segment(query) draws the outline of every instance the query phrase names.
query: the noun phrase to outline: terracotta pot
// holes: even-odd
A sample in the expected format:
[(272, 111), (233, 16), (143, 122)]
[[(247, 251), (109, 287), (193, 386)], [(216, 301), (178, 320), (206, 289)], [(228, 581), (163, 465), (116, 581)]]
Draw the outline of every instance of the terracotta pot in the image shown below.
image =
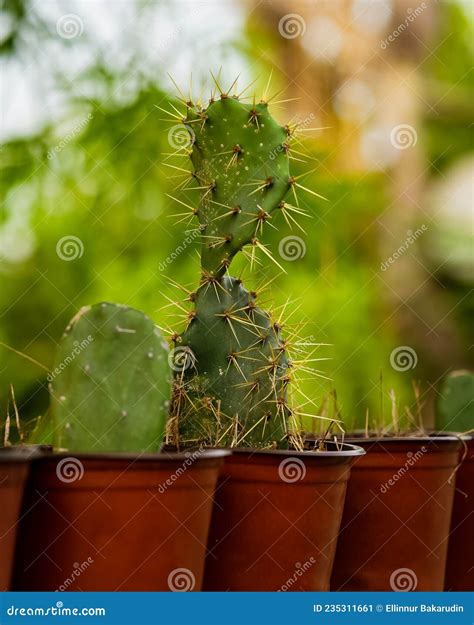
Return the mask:
[(458, 462), (462, 440), (449, 436), (429, 436), (416, 438), (353, 439), (367, 451), (366, 455), (356, 459), (352, 469), (331, 582), (331, 591), (381, 591), (400, 590), (443, 591), (447, 549), (447, 545), (455, 486), (455, 479), (450, 479)]
[(446, 573), (445, 590), (456, 591), (474, 591), (474, 543), (473, 539), (474, 533), (474, 439), (467, 440), (467, 452), (462, 464), (456, 474), (456, 488), (449, 541)]
[(237, 450), (226, 459), (216, 491), (208, 548), (203, 589), (209, 591), (227, 591), (328, 590), (330, 576), (351, 463), (356, 456), (364, 453), (362, 449), (346, 444), (340, 452), (331, 443), (329, 452), (302, 452)]
[(28, 474), (31, 459), (36, 452), (32, 448), (10, 447), (0, 448), (0, 582), (0, 592), (9, 590), (13, 562), (13, 558), (24, 488)]
[(73, 456), (57, 455), (36, 461), (28, 484), (24, 518), (21, 524), (15, 566), (14, 589), (33, 591), (73, 590), (96, 591), (145, 591), (200, 590), (214, 491), (220, 467), (229, 451), (209, 450), (177, 454), (162, 454), (137, 456), (125, 454), (77, 455)]

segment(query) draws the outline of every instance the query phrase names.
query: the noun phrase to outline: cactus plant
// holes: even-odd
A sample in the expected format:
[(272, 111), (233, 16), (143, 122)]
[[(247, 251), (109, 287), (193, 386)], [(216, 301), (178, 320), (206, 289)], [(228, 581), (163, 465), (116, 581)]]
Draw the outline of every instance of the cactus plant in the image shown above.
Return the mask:
[(82, 309), (70, 322), (61, 340), (54, 369), (50, 375), (51, 407), (53, 419), (55, 446), (73, 451), (104, 452), (130, 451), (137, 452), (158, 450), (162, 442), (171, 395), (171, 383), (168, 360), (168, 348), (159, 330), (145, 314), (131, 308), (110, 303), (100, 303)]
[(187, 327), (183, 333), (173, 335), (175, 376), (170, 424), (170, 441), (231, 446), (273, 447), (302, 446), (295, 428), (295, 414), (288, 403), (288, 387), (292, 378), (292, 364), (288, 354), (289, 343), (282, 338), (280, 321), (256, 304), (257, 294), (244, 288), (241, 280), (229, 275), (228, 269), (235, 254), (250, 247), (251, 259), (259, 249), (269, 258), (270, 253), (260, 240), (264, 224), (280, 211), (289, 223), (295, 222), (295, 214), (304, 214), (303, 210), (284, 201), (287, 193), (300, 184), (289, 172), (289, 141), (294, 130), (290, 126), (282, 127), (271, 115), (266, 101), (246, 103), (224, 91), (218, 86), (221, 98), (212, 97), (207, 108), (186, 100), (186, 114), (180, 120), (189, 131), (190, 141), (183, 149), (189, 153), (193, 168), (187, 188), (200, 191), (199, 205), (194, 207), (177, 198), (198, 220), (202, 238), (200, 286), (187, 297), (194, 307), (187, 315)]
[(436, 409), (436, 426), (439, 431), (448, 430), (460, 432), (466, 432), (474, 428), (474, 373), (466, 370), (458, 370), (450, 373), (444, 378), (440, 386)]

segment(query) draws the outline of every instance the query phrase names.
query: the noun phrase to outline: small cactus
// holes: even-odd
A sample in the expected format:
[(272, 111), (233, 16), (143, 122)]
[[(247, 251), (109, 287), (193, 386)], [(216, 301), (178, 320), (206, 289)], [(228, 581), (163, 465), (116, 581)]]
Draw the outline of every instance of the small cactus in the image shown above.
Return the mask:
[(188, 294), (193, 308), (188, 314), (185, 332), (173, 335), (175, 376), (170, 424), (170, 442), (249, 447), (302, 446), (295, 428), (295, 413), (288, 403), (288, 387), (292, 378), (292, 365), (288, 353), (288, 344), (282, 337), (280, 322), (256, 304), (257, 294), (245, 289), (241, 280), (229, 275), (228, 270), (235, 253), (250, 250), (250, 259), (260, 249), (268, 260), (272, 256), (260, 240), (264, 225), (280, 211), (289, 224), (295, 223), (294, 214), (306, 214), (303, 210), (284, 201), (286, 194), (300, 185), (289, 171), (290, 140), (293, 130), (277, 123), (270, 113), (266, 101), (246, 103), (224, 91), (219, 86), (220, 99), (212, 97), (207, 108), (185, 100), (186, 113), (180, 121), (188, 128), (191, 143), (183, 148), (189, 154), (193, 169), (183, 188), (200, 190), (199, 205), (194, 207), (174, 197), (188, 208), (190, 217), (197, 216), (202, 239), (201, 256), (201, 279), (198, 291)]
[(466, 370), (458, 370), (450, 373), (443, 380), (440, 386), (436, 407), (436, 428), (441, 431), (467, 432), (474, 429), (474, 373)]
[(131, 308), (110, 303), (100, 303), (82, 309), (70, 322), (61, 340), (54, 368), (50, 376), (51, 405), (55, 447), (87, 452), (151, 452), (159, 450), (162, 443), (171, 394), (171, 383), (168, 360), (168, 348), (159, 330), (145, 314)]

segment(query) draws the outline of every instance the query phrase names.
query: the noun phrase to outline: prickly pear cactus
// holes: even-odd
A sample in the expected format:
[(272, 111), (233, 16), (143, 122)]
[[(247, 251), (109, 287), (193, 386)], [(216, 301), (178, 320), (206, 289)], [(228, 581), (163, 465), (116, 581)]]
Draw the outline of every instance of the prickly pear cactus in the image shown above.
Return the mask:
[(82, 309), (70, 322), (61, 340), (54, 369), (50, 375), (51, 405), (53, 420), (55, 447), (74, 451), (95, 452), (140, 451), (155, 452), (161, 447), (170, 402), (171, 383), (168, 360), (168, 349), (159, 330), (145, 314), (131, 308), (109, 303), (101, 303)]
[(299, 185), (289, 170), (289, 140), (293, 129), (280, 126), (270, 114), (266, 102), (247, 104), (221, 90), (220, 99), (211, 99), (207, 108), (186, 101), (186, 114), (182, 120), (190, 134), (189, 154), (193, 168), (187, 188), (201, 191), (198, 206), (189, 206), (179, 199), (199, 221), (202, 238), (201, 261), (202, 276), (198, 290), (188, 296), (194, 308), (187, 314), (187, 328), (183, 333), (174, 335), (173, 367), (175, 374), (170, 424), (170, 442), (249, 447), (286, 447), (296, 441), (294, 412), (288, 406), (288, 386), (292, 377), (292, 365), (287, 353), (288, 343), (282, 338), (280, 323), (256, 304), (257, 293), (247, 291), (240, 280), (227, 275), (230, 263), (237, 252), (250, 250), (251, 259), (259, 248), (269, 261), (270, 253), (259, 239), (265, 224), (280, 211), (288, 222), (295, 221), (293, 214), (305, 214), (302, 210), (283, 201), (288, 191)]
[(436, 409), (436, 428), (441, 431), (445, 430), (459, 432), (465, 432), (474, 429), (474, 373), (466, 370), (453, 371), (445, 377), (440, 386)]

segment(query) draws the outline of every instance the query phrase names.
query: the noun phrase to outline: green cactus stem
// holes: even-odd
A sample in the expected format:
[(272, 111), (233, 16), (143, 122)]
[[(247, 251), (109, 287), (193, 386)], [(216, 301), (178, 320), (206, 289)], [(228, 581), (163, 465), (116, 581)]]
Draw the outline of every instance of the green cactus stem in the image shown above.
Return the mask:
[(256, 305), (256, 294), (246, 290), (238, 279), (224, 276), (211, 282), (204, 280), (194, 297), (195, 309), (190, 316), (188, 327), (181, 337), (175, 337), (174, 366), (176, 372), (172, 412), (179, 420), (179, 431), (181, 439), (188, 444), (205, 441), (210, 445), (255, 447), (262, 446), (283, 446), (287, 445), (289, 409), (286, 390), (291, 378), (291, 364), (287, 357), (285, 344), (281, 336), (279, 324), (271, 319), (270, 315)]
[(271, 213), (279, 206), (291, 185), (288, 156), (288, 130), (279, 125), (271, 116), (265, 103), (245, 104), (232, 97), (227, 97), (211, 102), (205, 111), (190, 105), (184, 124), (190, 128), (192, 140), (191, 160), (193, 164), (196, 186), (203, 187), (200, 204), (196, 213), (203, 233), (202, 256), (202, 271), (218, 277), (224, 274), (234, 255), (246, 245), (253, 243), (262, 229), (264, 223), (271, 218)]
[(54, 368), (50, 376), (51, 405), (55, 447), (78, 452), (153, 452), (159, 450), (162, 442), (171, 397), (171, 378), (168, 362), (168, 348), (159, 330), (145, 314), (131, 308), (110, 303), (100, 303), (82, 309), (70, 322), (61, 340)]
[(474, 373), (466, 370), (460, 370), (452, 372), (445, 377), (440, 385), (436, 408), (436, 428), (441, 431), (448, 430), (446, 431), (465, 432), (474, 429)]

